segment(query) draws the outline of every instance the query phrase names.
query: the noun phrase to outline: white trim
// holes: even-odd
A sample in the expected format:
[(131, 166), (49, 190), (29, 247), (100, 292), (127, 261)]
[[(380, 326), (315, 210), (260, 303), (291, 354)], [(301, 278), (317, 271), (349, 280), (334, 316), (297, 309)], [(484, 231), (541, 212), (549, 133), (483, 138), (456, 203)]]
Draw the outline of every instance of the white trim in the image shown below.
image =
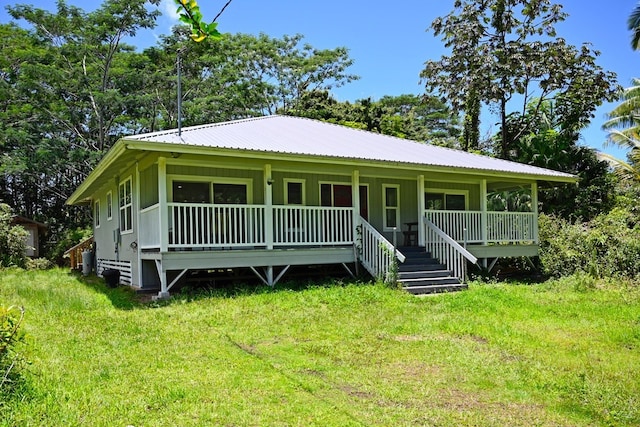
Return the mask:
[[(400, 208), (401, 204), (400, 197), (400, 184), (382, 184), (382, 209), (383, 231), (393, 231), (399, 229), (401, 224), (400, 217)], [(386, 191), (388, 188), (392, 188), (396, 189), (396, 206), (387, 206)], [(396, 224), (394, 228), (387, 225), (387, 216), (386, 214), (388, 209), (394, 209), (396, 214), (395, 217)]]
[[(289, 183), (297, 183), (301, 184), (301, 190), (302, 201), (301, 205), (304, 206), (306, 205), (306, 179), (290, 178), (283, 178), (283, 182), (284, 200), (285, 205), (291, 205), (293, 204), (289, 201), (288, 186)], [(297, 205), (299, 204), (294, 204)]]
[[(128, 177), (120, 181), (118, 185), (118, 206), (119, 224), (120, 234), (130, 234), (134, 232), (134, 228), (133, 223), (134, 220), (133, 215), (133, 182), (132, 177), (130, 174)], [(130, 199), (129, 203), (124, 205), (125, 206), (120, 206), (120, 189), (123, 185), (126, 189), (126, 183), (128, 180), (130, 183)], [(122, 216), (122, 211), (125, 210), (125, 219), (126, 217), (126, 210), (128, 206), (131, 210), (131, 224), (129, 224), (130, 228), (124, 230), (124, 226), (121, 222)]]
[(111, 190), (106, 193), (106, 201), (107, 217), (107, 221), (111, 221), (113, 218), (113, 195)]

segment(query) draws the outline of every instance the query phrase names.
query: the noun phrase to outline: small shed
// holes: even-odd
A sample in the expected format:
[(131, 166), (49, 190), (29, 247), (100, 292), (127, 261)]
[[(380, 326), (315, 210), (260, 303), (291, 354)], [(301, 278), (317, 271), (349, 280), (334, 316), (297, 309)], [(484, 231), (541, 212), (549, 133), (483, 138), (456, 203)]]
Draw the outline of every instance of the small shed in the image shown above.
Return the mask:
[(29, 257), (36, 258), (40, 256), (40, 239), (46, 232), (48, 227), (44, 224), (28, 218), (16, 215), (13, 215), (11, 223), (13, 225), (21, 225), (28, 233), (26, 241), (26, 255)]

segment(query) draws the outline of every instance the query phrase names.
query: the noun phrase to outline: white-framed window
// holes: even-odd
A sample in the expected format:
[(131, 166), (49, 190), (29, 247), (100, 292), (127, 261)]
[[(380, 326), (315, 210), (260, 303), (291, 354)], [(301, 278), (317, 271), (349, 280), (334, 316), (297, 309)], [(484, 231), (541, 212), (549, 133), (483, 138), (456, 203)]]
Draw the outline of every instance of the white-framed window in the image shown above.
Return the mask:
[(97, 199), (94, 203), (94, 222), (95, 228), (99, 228), (100, 226), (100, 201), (98, 200)]
[(121, 233), (133, 232), (133, 220), (132, 197), (132, 181), (131, 177), (128, 177), (119, 184), (119, 204), (120, 226)]
[(285, 204), (290, 205), (306, 205), (305, 180), (295, 179), (284, 179)]
[[(352, 199), (352, 185), (350, 184), (330, 182), (320, 182), (320, 206), (345, 207), (351, 207), (353, 202)], [(369, 220), (368, 184), (362, 184), (359, 186), (360, 208), (360, 214), (365, 220)]]
[(207, 177), (183, 175), (170, 175), (168, 188), (169, 192), (168, 196), (170, 201), (181, 203), (248, 204), (252, 204), (252, 188), (253, 180), (245, 178), (227, 178)]
[(425, 208), (428, 210), (450, 210), (461, 211), (468, 210), (468, 196), (469, 192), (466, 190), (438, 189), (427, 189), (425, 192)]
[(107, 220), (112, 220), (113, 214), (112, 192), (110, 191), (109, 191), (106, 196), (106, 204), (107, 216)]
[(389, 231), (400, 227), (400, 186), (395, 184), (383, 184), (383, 209), (384, 231)]

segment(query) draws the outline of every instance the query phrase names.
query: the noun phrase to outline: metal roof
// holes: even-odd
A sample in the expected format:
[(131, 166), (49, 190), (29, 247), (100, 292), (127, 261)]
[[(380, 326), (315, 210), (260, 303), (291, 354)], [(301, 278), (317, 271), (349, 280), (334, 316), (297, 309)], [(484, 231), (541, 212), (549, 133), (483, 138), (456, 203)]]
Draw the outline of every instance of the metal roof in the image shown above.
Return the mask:
[(557, 179), (563, 181), (577, 178), (570, 174), (466, 152), (351, 128), (344, 126), (298, 117), (273, 115), (263, 117), (239, 120), (228, 122), (182, 128), (180, 136), (176, 129), (124, 137), (124, 141), (133, 141), (163, 143), (187, 146), (242, 150), (259, 152), (372, 161), (377, 161), (429, 166), (459, 168), (480, 171), (488, 171), (532, 175), (552, 180)]

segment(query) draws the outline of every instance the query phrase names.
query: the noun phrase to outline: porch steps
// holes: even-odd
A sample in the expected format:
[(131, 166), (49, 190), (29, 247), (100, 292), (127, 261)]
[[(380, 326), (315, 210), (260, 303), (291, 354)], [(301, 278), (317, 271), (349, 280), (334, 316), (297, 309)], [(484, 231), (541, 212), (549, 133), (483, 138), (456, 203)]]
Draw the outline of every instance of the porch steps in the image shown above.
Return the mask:
[(415, 295), (457, 291), (467, 289), (467, 285), (463, 283), (457, 278), (452, 276), (451, 270), (447, 270), (446, 265), (440, 263), (439, 260), (432, 258), (430, 253), (425, 252), (424, 247), (399, 247), (398, 249), (405, 255), (406, 259), (404, 263), (399, 264), (398, 269), (398, 281), (404, 290)]

